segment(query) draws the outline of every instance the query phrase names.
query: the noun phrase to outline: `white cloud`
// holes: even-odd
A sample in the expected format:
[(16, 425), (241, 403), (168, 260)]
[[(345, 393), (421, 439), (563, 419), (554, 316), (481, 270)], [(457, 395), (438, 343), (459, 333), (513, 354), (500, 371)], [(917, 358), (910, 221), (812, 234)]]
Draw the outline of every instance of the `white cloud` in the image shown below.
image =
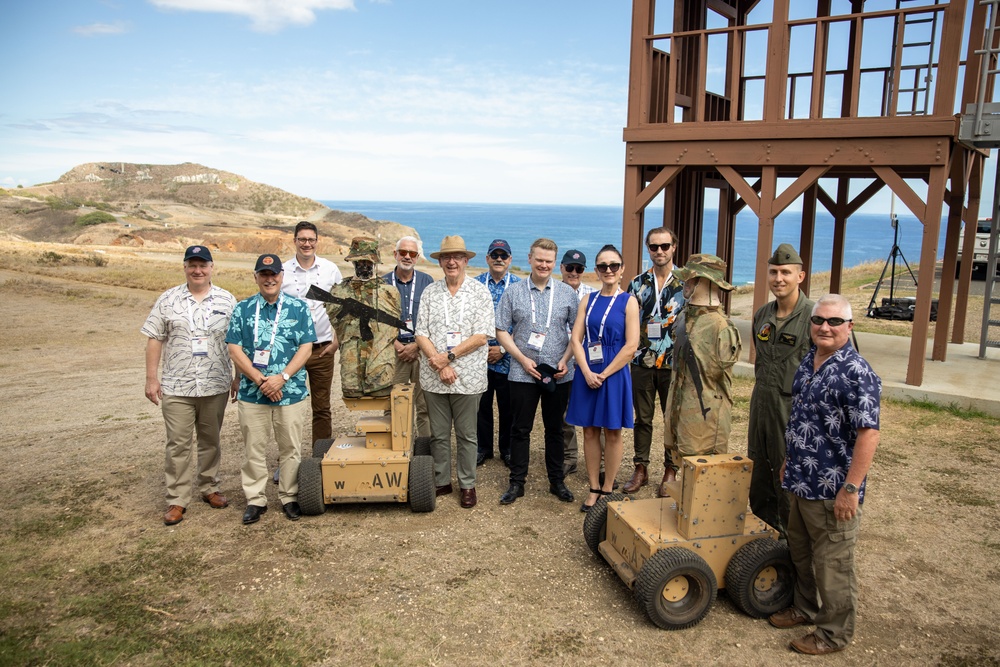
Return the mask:
[(316, 11), (354, 9), (354, 0), (148, 0), (156, 7), (170, 10), (233, 14), (250, 18), (254, 29), (263, 32), (275, 32), (289, 25), (307, 26), (316, 20)]
[(74, 27), (72, 32), (86, 37), (121, 34), (127, 32), (129, 28), (127, 24), (123, 22), (116, 22), (114, 23), (95, 23), (87, 25)]

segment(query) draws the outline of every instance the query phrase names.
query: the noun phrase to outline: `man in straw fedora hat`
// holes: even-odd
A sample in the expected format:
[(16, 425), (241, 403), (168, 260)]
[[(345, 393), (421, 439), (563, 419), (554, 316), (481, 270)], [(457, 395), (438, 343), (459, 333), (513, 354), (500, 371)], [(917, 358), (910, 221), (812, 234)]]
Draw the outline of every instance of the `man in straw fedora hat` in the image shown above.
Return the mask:
[[(673, 364), (673, 377), (668, 396), (664, 435), (666, 473), (663, 482), (673, 481), (683, 456), (727, 452), (731, 423), (733, 366), (738, 361), (741, 349), (740, 335), (735, 326), (721, 311), (721, 293), (731, 291), (734, 287), (725, 280), (726, 263), (716, 256), (707, 254), (694, 254), (683, 268), (674, 269), (675, 276), (684, 282), (685, 306), (675, 325)], [(665, 486), (662, 482), (657, 495), (666, 495)]]
[(451, 433), (454, 426), (456, 440), (456, 469), (461, 493), (460, 504), (464, 509), (476, 506), (477, 415), (481, 394), (487, 389), (487, 341), (494, 331), (494, 308), (489, 290), (481, 283), (466, 276), (467, 261), (476, 254), (468, 250), (461, 236), (445, 236), (439, 251), (430, 253), (430, 257), (437, 260), (445, 276), (424, 289), (415, 330), (416, 341), (421, 353), (420, 382), (424, 392), (430, 423), (437, 495), (451, 494)]

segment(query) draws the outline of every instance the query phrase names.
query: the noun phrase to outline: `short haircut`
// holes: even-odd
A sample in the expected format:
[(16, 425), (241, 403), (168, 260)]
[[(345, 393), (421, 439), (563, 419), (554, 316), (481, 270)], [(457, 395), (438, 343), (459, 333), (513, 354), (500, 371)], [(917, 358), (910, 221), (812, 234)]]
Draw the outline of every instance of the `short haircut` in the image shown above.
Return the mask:
[(308, 230), (312, 231), (316, 234), (318, 239), (319, 234), (316, 225), (310, 222), (306, 221), (300, 221), (295, 227), (294, 231), (293, 238), (297, 238), (301, 230)]
[(664, 233), (669, 234), (672, 243), (676, 243), (676, 236), (673, 231), (669, 228), (665, 226), (661, 226), (650, 229), (647, 233), (645, 237), (644, 244), (648, 245), (651, 235), (656, 234), (660, 234)]
[(420, 239), (413, 236), (408, 235), (400, 238), (397, 242), (394, 249), (397, 251), (400, 249), (402, 242), (412, 242), (416, 244), (419, 255), (423, 256), (423, 250), (422, 243)]
[(539, 238), (533, 242), (529, 250), (529, 256), (533, 256), (535, 249), (550, 250), (557, 254), (558, 250), (558, 247), (555, 241), (547, 238)]
[(606, 244), (601, 248), (595, 256), (595, 265), (598, 257), (605, 252), (612, 252), (616, 254), (619, 258), (619, 262), (623, 262), (623, 258), (619, 250), (612, 244)]
[(825, 295), (819, 298), (813, 307), (811, 315), (815, 315), (818, 309), (822, 305), (829, 305), (838, 307), (842, 317), (848, 320), (853, 320), (853, 311), (850, 303), (843, 295), (833, 293)]

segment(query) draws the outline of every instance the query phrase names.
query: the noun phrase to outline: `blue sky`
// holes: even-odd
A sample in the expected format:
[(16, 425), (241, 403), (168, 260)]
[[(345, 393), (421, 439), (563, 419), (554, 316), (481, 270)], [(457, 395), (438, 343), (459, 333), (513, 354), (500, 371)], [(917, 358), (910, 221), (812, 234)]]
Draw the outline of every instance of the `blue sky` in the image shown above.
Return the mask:
[(447, 0), (34, 0), (6, 6), (0, 25), (0, 86), (6, 91), (0, 107), (0, 185), (7, 187), (52, 181), (78, 163), (104, 161), (155, 163), (197, 162), (317, 199), (349, 199), (601, 204), (621, 205), (625, 150), (621, 138), (626, 106), (631, 0), (507, 0), (501, 4)]
[[(0, 186), (30, 185), (52, 180), (79, 163), (114, 161), (162, 164), (195, 162), (316, 199), (580, 204), (621, 206), (622, 198), (631, 0), (508, 0), (502, 3), (450, 0), (24, 0), (6, 5), (0, 23), (0, 91)], [(983, 210), (990, 209), (994, 160), (988, 161)], [(864, 210), (889, 211), (887, 189)], [(893, 5), (889, 0), (870, 0), (868, 10)], [(754, 12), (769, 16), (769, 3), (764, 0)]]

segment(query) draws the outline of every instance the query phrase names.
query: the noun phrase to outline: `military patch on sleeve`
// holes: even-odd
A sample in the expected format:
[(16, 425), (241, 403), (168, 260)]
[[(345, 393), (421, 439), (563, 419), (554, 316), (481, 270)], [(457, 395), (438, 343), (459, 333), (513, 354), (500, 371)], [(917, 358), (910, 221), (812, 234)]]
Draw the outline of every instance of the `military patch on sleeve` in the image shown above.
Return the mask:
[(763, 325), (758, 331), (756, 335), (757, 339), (763, 342), (767, 342), (770, 338), (772, 329), (772, 325), (768, 322)]
[(781, 332), (779, 336), (778, 342), (782, 344), (793, 346), (796, 345), (797, 337), (791, 334), (785, 332)]

